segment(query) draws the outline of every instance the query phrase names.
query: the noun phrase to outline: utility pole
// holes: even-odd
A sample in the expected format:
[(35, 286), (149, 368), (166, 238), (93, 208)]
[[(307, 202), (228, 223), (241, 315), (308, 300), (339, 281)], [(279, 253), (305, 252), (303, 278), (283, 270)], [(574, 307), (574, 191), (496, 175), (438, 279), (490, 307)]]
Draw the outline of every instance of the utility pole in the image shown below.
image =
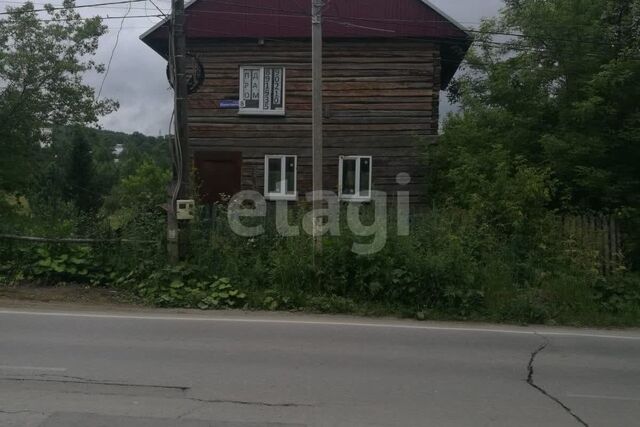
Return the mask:
[[(322, 53), (323, 49), (322, 32), (322, 16), (323, 0), (312, 0), (312, 176), (314, 196), (312, 206), (315, 214), (322, 209), (323, 171), (323, 77), (322, 73), (323, 67), (323, 60)], [(315, 246), (317, 250), (322, 251), (321, 218), (314, 216), (314, 222), (313, 226)]]
[(168, 246), (169, 262), (176, 263), (180, 258), (184, 258), (188, 250), (189, 236), (189, 225), (188, 221), (177, 219), (177, 209), (176, 202), (180, 199), (190, 199), (191, 159), (188, 132), (187, 100), (188, 90), (186, 75), (186, 40), (185, 27), (184, 0), (172, 0), (172, 15), (171, 24), (169, 61), (173, 61), (169, 66), (173, 70), (175, 111), (175, 130), (174, 161), (177, 172), (168, 212), (169, 216), (167, 224), (169, 245)]

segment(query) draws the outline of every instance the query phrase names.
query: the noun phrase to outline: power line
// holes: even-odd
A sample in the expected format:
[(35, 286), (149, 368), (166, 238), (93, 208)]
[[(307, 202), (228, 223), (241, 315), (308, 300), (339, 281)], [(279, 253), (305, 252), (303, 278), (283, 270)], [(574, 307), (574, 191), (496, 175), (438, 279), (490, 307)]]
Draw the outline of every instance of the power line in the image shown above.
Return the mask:
[[(367, 29), (384, 32), (394, 32), (393, 29), (362, 26), (346, 21), (354, 20), (359, 21), (384, 22), (402, 24), (418, 24), (445, 23), (452, 24), (448, 19), (424, 20), (414, 20), (383, 18), (344, 17), (325, 15), (325, 19), (330, 20), (336, 23), (350, 27)], [(198, 10), (197, 13), (205, 13), (260, 16), (283, 17), (310, 17), (310, 14), (305, 12), (298, 12), (277, 8), (249, 5), (244, 5), (232, 2), (220, 0), (211, 0), (212, 3), (226, 5), (276, 12), (286, 12), (287, 14), (276, 13), (266, 14), (261, 14), (250, 12), (220, 11), (206, 10)], [(537, 40), (550, 40), (574, 43), (591, 44), (605, 46), (609, 44), (599, 41), (588, 40), (582, 39), (575, 39), (539, 37), (519, 33), (507, 32), (466, 29), (467, 32), (477, 34), (496, 35), (530, 39)], [(589, 28), (589, 25), (572, 25), (576, 28)], [(332, 0), (327, 0), (326, 6)], [(468, 21), (466, 23), (477, 23)]]
[[(122, 10), (128, 10), (127, 6), (120, 6), (117, 5), (113, 6), (96, 6), (95, 9), (101, 9)], [(14, 1), (0, 0), (0, 2), (9, 3), (20, 5), (24, 5), (24, 2)], [(131, 10), (149, 11), (149, 7), (132, 7)], [(43, 6), (48, 3), (32, 3), (35, 5), (39, 6)], [(144, 0), (145, 2), (145, 6), (146, 4), (146, 0)], [(129, 2), (124, 2), (127, 3)]]
[(97, 99), (99, 99), (105, 82), (109, 73), (112, 61), (117, 47), (119, 42), (119, 38), (126, 18), (131, 9), (131, 6), (134, 0), (129, 1), (129, 8), (123, 17), (116, 35), (116, 39), (112, 50), (110, 56), (106, 70), (98, 92)]
[(0, 12), (0, 15), (12, 15), (28, 13), (35, 12), (45, 12), (59, 10), (73, 10), (79, 8), (84, 8), (105, 6), (138, 2), (146, 1), (144, 0), (120, 0), (118, 1), (91, 4), (85, 5), (76, 5), (68, 7), (58, 7), (35, 9), (20, 10), (16, 10), (4, 12)]
[[(98, 18), (102, 20), (123, 19), (135, 19), (155, 17), (160, 18), (165, 16), (157, 14), (159, 15), (136, 15), (114, 16), (100, 16), (100, 15), (92, 17), (82, 17), (75, 19), (71, 19), (68, 21), (85, 21), (94, 19)], [(47, 23), (52, 22), (60, 22), (60, 19), (38, 19), (37, 22), (43, 22)], [(67, 21), (67, 19), (64, 20)]]
[[(149, 1), (160, 13), (166, 17), (167, 17), (166, 13), (160, 9), (157, 5), (153, 0), (149, 0)], [(145, 5), (146, 7), (146, 3), (145, 1)]]
[[(240, 4), (228, 1), (220, 0), (216, 0), (211, 3), (223, 5), (234, 6), (241, 8), (247, 8), (260, 10), (267, 11), (289, 13), (287, 14), (293, 13), (297, 13), (301, 16), (303, 16), (311, 18), (311, 13), (306, 11), (301, 10), (297, 12), (285, 9), (269, 7), (265, 6), (252, 5)], [(213, 13), (218, 13), (217, 11)]]
[[(388, 22), (402, 24), (412, 24), (452, 23), (446, 19), (438, 20), (412, 20), (381, 18), (343, 17), (325, 16), (325, 19), (331, 22), (348, 27), (366, 29), (383, 32), (392, 33), (396, 31), (392, 29), (360, 25), (349, 21)], [(219, 0), (215, 0), (214, 3), (218, 4), (235, 6), (273, 12), (286, 12), (286, 14), (280, 13), (266, 13), (200, 10), (196, 14), (205, 13), (223, 15), (232, 15), (266, 17), (282, 17), (295, 18), (310, 17), (310, 14), (301, 11), (299, 12), (276, 8), (252, 5), (244, 5), (232, 2)], [(547, 40), (603, 46), (609, 46), (608, 43), (582, 39), (569, 39), (553, 37), (542, 37), (518, 33), (467, 29), (469, 33), (484, 35), (491, 35), (506, 36), (541, 41)], [(104, 6), (130, 3), (129, 0), (121, 0), (117, 1), (75, 6), (77, 8), (97, 7)], [(138, 16), (127, 16), (127, 18), (160, 17), (159, 15), (140, 15)], [(167, 16), (154, 2), (150, 0), (154, 7), (159, 10), (163, 17)], [(461, 41), (466, 41), (467, 37), (449, 37), (449, 39), (455, 39)], [(22, 12), (2, 12), (0, 15), (5, 15)], [(101, 19), (119, 19), (122, 17), (110, 17), (108, 16)], [(63, 7), (61, 8), (53, 8), (52, 10), (72, 9)], [(32, 11), (45, 11), (48, 9), (36, 9)], [(131, 2), (138, 2), (147, 0), (131, 0)], [(279, 27), (286, 24), (278, 23)], [(45, 22), (49, 22), (53, 20), (42, 20)]]
[(325, 21), (331, 22), (351, 28), (363, 29), (382, 32), (391, 33), (396, 33), (396, 30), (378, 28), (367, 26), (356, 24), (340, 21), (332, 19), (329, 17), (325, 17)]

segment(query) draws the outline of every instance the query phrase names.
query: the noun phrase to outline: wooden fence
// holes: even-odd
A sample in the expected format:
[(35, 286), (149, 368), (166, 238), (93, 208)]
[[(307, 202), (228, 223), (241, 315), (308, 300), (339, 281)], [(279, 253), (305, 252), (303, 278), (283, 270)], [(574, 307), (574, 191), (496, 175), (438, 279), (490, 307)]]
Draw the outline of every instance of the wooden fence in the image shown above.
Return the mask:
[(608, 274), (623, 264), (622, 237), (620, 221), (611, 215), (580, 215), (578, 216), (563, 216), (562, 219), (563, 230), (568, 236), (587, 247), (591, 247), (598, 252), (603, 273)]

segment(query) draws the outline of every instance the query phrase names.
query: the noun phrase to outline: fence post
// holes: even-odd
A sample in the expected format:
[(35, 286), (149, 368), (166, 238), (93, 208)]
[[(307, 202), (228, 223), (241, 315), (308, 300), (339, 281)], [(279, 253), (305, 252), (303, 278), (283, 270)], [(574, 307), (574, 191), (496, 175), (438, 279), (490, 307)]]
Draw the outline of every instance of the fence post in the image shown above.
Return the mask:
[(600, 218), (601, 221), (602, 231), (601, 230), (602, 235), (601, 237), (604, 263), (603, 264), (605, 274), (609, 274), (611, 265), (610, 252), (609, 229), (608, 225), (610, 225), (606, 216), (602, 215)]

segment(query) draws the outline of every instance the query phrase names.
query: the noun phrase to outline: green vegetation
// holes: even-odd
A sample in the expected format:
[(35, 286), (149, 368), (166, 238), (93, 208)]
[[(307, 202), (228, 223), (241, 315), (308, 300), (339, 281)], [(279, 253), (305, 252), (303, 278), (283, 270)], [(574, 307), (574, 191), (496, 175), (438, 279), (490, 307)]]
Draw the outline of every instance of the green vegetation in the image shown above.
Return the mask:
[[(170, 164), (167, 139), (114, 133), (87, 128), (113, 104), (94, 102), (92, 92), (75, 79), (67, 80), (74, 90), (55, 93), (80, 110), (50, 122), (59, 104), (29, 104), (38, 114), (15, 127), (0, 119), (1, 159), (12, 167), (0, 168), (0, 233), (57, 237), (87, 237), (102, 240), (97, 244), (35, 243), (0, 239), (0, 282), (83, 283), (111, 287), (149, 304), (166, 307), (267, 309), (398, 315), (422, 319), (469, 319), (508, 322), (589, 325), (640, 325), (639, 225), (640, 191), (640, 60), (640, 3), (608, 0), (509, 0), (500, 17), (482, 24), (487, 33), (522, 34), (496, 40), (482, 34), (467, 60), (467, 72), (454, 82), (450, 96), (461, 105), (461, 112), (448, 118), (439, 144), (424, 149), (433, 207), (413, 218), (411, 236), (399, 237), (390, 226), (387, 244), (377, 254), (362, 256), (350, 251), (354, 242), (368, 241), (342, 228), (341, 236), (325, 237), (322, 255), (315, 254), (310, 236), (280, 237), (270, 215), (265, 221), (266, 234), (252, 238), (238, 237), (228, 226), (225, 205), (216, 206), (212, 213), (202, 206), (190, 230), (190, 256), (180, 265), (167, 267), (165, 248), (165, 211)], [(612, 214), (623, 223), (625, 252), (609, 274), (603, 274), (597, 248), (569, 233), (560, 222), (564, 214), (592, 212)], [(25, 13), (0, 22), (0, 74), (28, 55), (26, 46), (9, 46), (34, 16), (25, 5)], [(64, 21), (62, 41), (72, 33), (87, 47), (71, 55), (91, 54), (103, 29), (97, 20), (81, 31), (72, 21)], [(22, 82), (18, 82), (1, 93), (0, 116), (9, 114)], [(37, 22), (36, 34), (48, 41), (55, 29)], [(305, 207), (300, 206), (290, 216), (300, 223)], [(52, 129), (46, 144), (40, 144), (42, 128)], [(80, 74), (89, 63), (72, 66)], [(56, 61), (46, 56), (32, 61)]]
[[(514, 0), (506, 2), (506, 7), (498, 18), (484, 22), (474, 48), (467, 57), (466, 71), (452, 86), (450, 93), (453, 100), (460, 103), (462, 112), (447, 119), (441, 144), (429, 154), (432, 190), (439, 202), (452, 200), (462, 206), (493, 203), (497, 215), (512, 208), (501, 203), (502, 192), (525, 191), (548, 191), (548, 199), (540, 208), (582, 212), (589, 211), (614, 213), (626, 223), (629, 262), (640, 263), (640, 222), (640, 107), (637, 100), (640, 96), (640, 3), (636, 0)], [(494, 33), (524, 35), (495, 37)]]
[(74, 10), (72, 1), (64, 0), (64, 9), (54, 10), (51, 5), (47, 6), (50, 20), (40, 19), (31, 2), (17, 8), (8, 8), (13, 14), (6, 15), (0, 21), (0, 120), (0, 140), (3, 154), (0, 158), (0, 191), (12, 193), (27, 190), (32, 183), (33, 174), (38, 170), (38, 164), (31, 161), (38, 156), (41, 143), (46, 142), (48, 131), (59, 125), (79, 125), (95, 123), (101, 115), (107, 114), (117, 108), (117, 103), (109, 99), (96, 100), (93, 89), (82, 82), (83, 74), (89, 71), (104, 72), (104, 67), (95, 63), (91, 58), (97, 50), (99, 37), (107, 30), (99, 18), (83, 19)]
[[(2, 243), (0, 257), (4, 282), (35, 281), (42, 283), (79, 282), (112, 287), (151, 305), (198, 308), (236, 308), (354, 313), (376, 315), (391, 314), (422, 319), (468, 319), (507, 322), (588, 325), (638, 325), (640, 318), (640, 291), (638, 276), (622, 270), (607, 276), (601, 275), (597, 252), (580, 244), (562, 231), (556, 217), (550, 214), (517, 223), (488, 223), (483, 213), (453, 208), (432, 211), (416, 219), (411, 236), (390, 238), (384, 249), (375, 255), (361, 256), (351, 252), (352, 243), (364, 240), (349, 233), (325, 238), (323, 254), (314, 261), (313, 241), (306, 235), (285, 238), (278, 236), (271, 218), (265, 220), (266, 235), (253, 238), (239, 237), (228, 228), (224, 206), (219, 206), (213, 220), (203, 213), (191, 228), (191, 257), (179, 266), (167, 267), (163, 243), (162, 214), (155, 213), (155, 221), (127, 230), (127, 238), (150, 239), (156, 243), (105, 243), (91, 246), (60, 244)], [(110, 227), (99, 224), (104, 233), (95, 237), (110, 237), (114, 231)], [(139, 209), (147, 213), (151, 205)]]

